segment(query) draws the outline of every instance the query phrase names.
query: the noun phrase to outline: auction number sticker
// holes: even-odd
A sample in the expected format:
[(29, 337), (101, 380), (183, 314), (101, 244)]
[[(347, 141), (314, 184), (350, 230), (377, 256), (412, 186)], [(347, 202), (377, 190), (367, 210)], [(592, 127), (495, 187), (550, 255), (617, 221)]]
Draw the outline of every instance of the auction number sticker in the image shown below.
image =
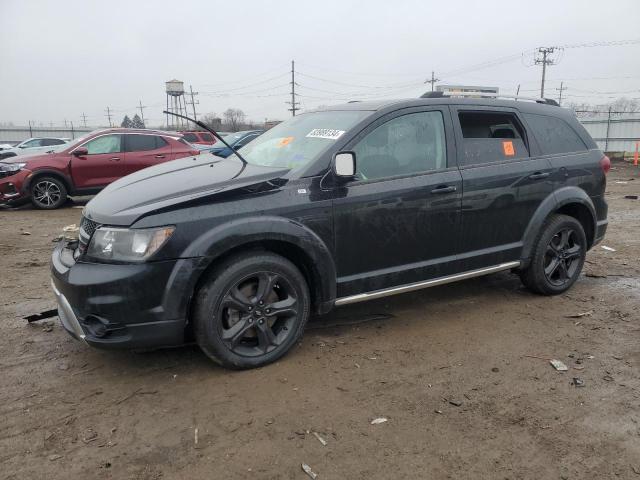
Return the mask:
[(514, 146), (512, 141), (503, 141), (503, 151), (505, 156), (514, 156), (515, 154)]
[(336, 140), (342, 136), (346, 132), (341, 130), (330, 129), (318, 128), (319, 129), (314, 129), (307, 134), (306, 137), (311, 138), (319, 138), (332, 140)]

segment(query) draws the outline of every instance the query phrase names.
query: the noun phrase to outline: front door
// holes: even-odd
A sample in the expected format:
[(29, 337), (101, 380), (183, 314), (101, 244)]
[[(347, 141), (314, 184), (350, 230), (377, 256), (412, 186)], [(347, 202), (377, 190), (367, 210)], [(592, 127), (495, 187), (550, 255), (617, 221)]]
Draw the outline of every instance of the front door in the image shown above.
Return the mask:
[(448, 108), (410, 108), (386, 115), (376, 120), (344, 148), (355, 152), (357, 177), (352, 181), (335, 188), (333, 204), (338, 298), (407, 284), (450, 274), (460, 227), (461, 177), (456, 167), (453, 137)]
[(122, 143), (122, 135), (118, 134), (108, 134), (106, 135), (101, 135), (90, 140), (81, 146), (88, 150), (88, 154), (80, 156), (71, 155), (71, 168), (73, 181), (77, 189), (88, 189), (104, 187), (124, 175), (124, 169), (125, 155)]

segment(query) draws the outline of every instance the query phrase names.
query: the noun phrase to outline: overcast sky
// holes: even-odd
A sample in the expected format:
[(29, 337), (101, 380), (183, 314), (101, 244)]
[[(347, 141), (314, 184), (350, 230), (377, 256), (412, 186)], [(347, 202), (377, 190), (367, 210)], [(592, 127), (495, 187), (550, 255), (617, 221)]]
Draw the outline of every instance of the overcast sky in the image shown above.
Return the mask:
[[(583, 1), (469, 1), (383, 0), (263, 1), (251, 0), (205, 1), (134, 1), (0, 0), (0, 122), (63, 124), (65, 119), (81, 126), (83, 111), (90, 125), (106, 125), (105, 108), (110, 106), (118, 123), (125, 114), (133, 115), (140, 100), (146, 105), (145, 115), (154, 126), (163, 123), (164, 82), (176, 77), (200, 92), (197, 113), (221, 113), (229, 107), (241, 108), (251, 120), (286, 119), (291, 59), (296, 60), (298, 100), (304, 110), (352, 99), (417, 97), (431, 86), (422, 82), (434, 72), (440, 83), (495, 86), (512, 95), (520, 83), (522, 95), (539, 95), (541, 67), (533, 65), (533, 49), (540, 46), (568, 46), (639, 38), (640, 10), (636, 0)], [(549, 71), (546, 96), (557, 98), (560, 81), (565, 81), (567, 101), (605, 103), (618, 96), (640, 97), (640, 43), (622, 46), (565, 48)]]

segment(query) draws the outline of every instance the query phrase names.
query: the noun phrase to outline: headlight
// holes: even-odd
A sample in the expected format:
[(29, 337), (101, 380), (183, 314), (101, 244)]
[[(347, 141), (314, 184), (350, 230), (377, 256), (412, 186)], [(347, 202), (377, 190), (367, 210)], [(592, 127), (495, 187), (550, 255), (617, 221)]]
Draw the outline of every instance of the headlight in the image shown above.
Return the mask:
[(140, 262), (149, 258), (165, 244), (176, 228), (171, 226), (165, 227), (142, 229), (130, 229), (103, 227), (98, 228), (93, 235), (87, 251), (87, 256), (97, 259), (127, 262)]
[(0, 163), (0, 172), (6, 172), (15, 173), (23, 169), (26, 165), (26, 163)]

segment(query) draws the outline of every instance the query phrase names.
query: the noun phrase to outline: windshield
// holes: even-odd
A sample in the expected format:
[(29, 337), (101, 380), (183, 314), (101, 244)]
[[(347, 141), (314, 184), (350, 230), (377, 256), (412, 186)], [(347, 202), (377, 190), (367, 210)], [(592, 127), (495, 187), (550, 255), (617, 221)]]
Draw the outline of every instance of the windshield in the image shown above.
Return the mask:
[(236, 133), (230, 133), (220, 135), (223, 136), (226, 142), (232, 145), (247, 135), (247, 132), (238, 132)]
[[(298, 168), (307, 165), (326, 150), (349, 129), (366, 116), (370, 115), (370, 111), (324, 111), (298, 115), (272, 128), (246, 145), (241, 151), (242, 157), (252, 164), (266, 166), (292, 168)], [(224, 139), (231, 144), (230, 136)]]

